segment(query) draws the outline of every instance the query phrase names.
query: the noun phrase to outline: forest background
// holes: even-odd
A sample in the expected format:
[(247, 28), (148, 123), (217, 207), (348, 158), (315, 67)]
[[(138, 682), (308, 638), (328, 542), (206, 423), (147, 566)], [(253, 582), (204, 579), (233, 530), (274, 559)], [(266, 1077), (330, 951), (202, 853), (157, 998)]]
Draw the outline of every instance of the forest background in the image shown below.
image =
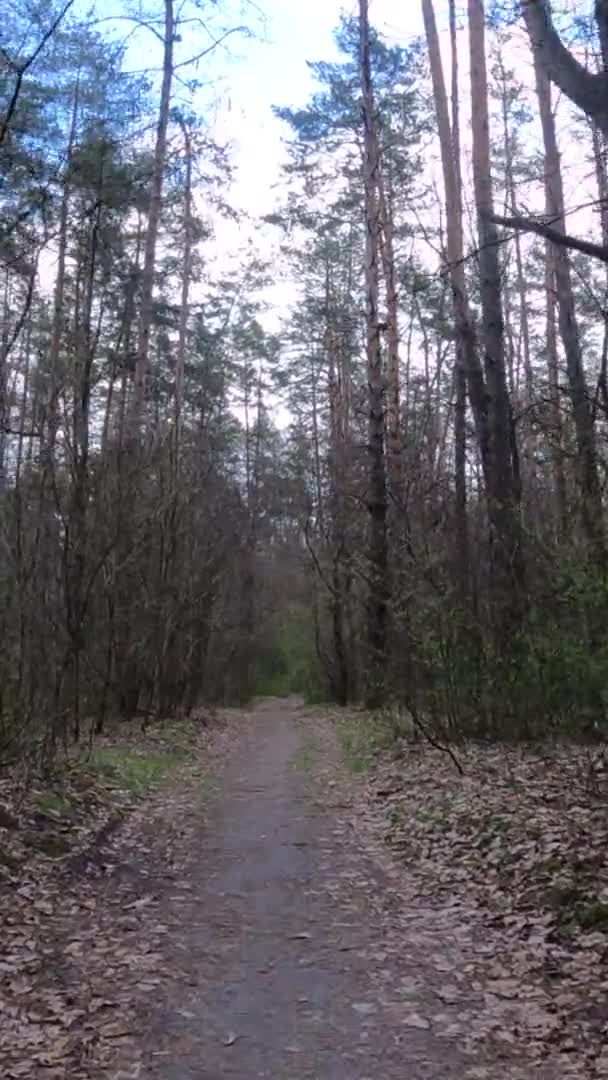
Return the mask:
[(2, 9), (0, 129), (2, 317), (0, 364), (0, 710), (5, 761), (32, 753), (42, 758), (103, 730), (107, 719), (189, 712), (200, 700), (234, 702), (272, 691), (396, 709), (443, 738), (488, 734), (502, 738), (602, 733), (606, 706), (606, 418), (608, 407), (606, 124), (601, 104), (608, 46), (605, 5), (492, 4), (423, 4), (399, 13), (387, 2), (345, 11), (317, 57), (301, 62), (337, 14), (327, 6), (291, 13), (199, 3), (51, 5), (26, 0)]

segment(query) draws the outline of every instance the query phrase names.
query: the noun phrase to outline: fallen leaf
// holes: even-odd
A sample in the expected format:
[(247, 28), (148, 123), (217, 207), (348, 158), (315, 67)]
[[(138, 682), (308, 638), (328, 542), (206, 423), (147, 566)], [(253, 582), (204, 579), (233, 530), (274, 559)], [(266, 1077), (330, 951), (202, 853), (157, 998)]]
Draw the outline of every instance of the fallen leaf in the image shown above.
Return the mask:
[(430, 1027), (430, 1021), (417, 1013), (412, 1013), (405, 1016), (402, 1021), (406, 1026), (424, 1030), (428, 1030)]

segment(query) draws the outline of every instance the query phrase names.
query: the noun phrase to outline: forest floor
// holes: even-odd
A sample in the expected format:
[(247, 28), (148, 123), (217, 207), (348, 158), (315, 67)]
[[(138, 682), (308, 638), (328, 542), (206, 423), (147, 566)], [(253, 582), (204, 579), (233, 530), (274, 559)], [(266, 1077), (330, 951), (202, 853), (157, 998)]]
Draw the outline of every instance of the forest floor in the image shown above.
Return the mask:
[[(94, 842), (66, 855), (39, 844), (31, 858), (10, 848), (0, 889), (0, 1075), (51, 1080), (307, 1080), (559, 1080), (608, 1076), (608, 955), (602, 883), (606, 854), (605, 799), (592, 798), (574, 773), (565, 787), (561, 766), (518, 752), (463, 751), (464, 779), (444, 756), (421, 746), (377, 754), (357, 717), (333, 717), (289, 701), (266, 702), (193, 734), (185, 755), (171, 762), (173, 735), (166, 731), (139, 762), (104, 754), (131, 793), (146, 772), (165, 769), (162, 783), (137, 802), (98, 815)], [(6, 855), (16, 824), (5, 818), (0, 840)], [(594, 759), (585, 773), (584, 784), (602, 782)], [(41, 823), (61, 812), (46, 797)], [(574, 884), (565, 871), (577, 852)], [(30, 830), (40, 822), (30, 809), (26, 815)]]

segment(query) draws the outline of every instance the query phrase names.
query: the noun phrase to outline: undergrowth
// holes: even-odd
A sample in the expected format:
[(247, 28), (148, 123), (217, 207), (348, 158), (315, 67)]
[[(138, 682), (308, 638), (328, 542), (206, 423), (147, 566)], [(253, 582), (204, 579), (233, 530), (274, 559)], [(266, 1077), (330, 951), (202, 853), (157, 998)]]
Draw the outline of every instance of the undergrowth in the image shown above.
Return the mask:
[(336, 715), (336, 729), (346, 763), (353, 773), (364, 773), (369, 769), (380, 752), (391, 748), (395, 743), (398, 736), (393, 717), (387, 712), (376, 713), (343, 711)]
[(321, 748), (319, 741), (313, 734), (306, 733), (303, 737), (300, 745), (292, 758), (290, 763), (293, 768), (305, 772), (311, 772), (318, 758)]
[(171, 777), (186, 757), (186, 751), (182, 748), (169, 751), (165, 750), (142, 750), (124, 749), (120, 747), (107, 747), (96, 750), (91, 758), (90, 767), (93, 772), (105, 780), (112, 789), (130, 795), (141, 796)]

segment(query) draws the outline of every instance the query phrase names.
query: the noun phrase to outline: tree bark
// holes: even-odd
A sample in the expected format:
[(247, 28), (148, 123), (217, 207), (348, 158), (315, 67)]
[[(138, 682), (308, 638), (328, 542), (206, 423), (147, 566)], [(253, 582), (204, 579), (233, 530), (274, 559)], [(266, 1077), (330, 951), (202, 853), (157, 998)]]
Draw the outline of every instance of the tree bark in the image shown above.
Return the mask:
[(608, 263), (608, 246), (565, 234), (564, 228), (555, 227), (554, 218), (549, 215), (549, 222), (536, 218), (532, 218), (514, 214), (506, 216), (493, 213), (489, 216), (492, 223), (514, 230), (534, 233), (547, 240), (551, 241), (555, 246), (577, 251), (595, 258), (604, 263)]
[[(608, 251), (608, 175), (606, 167), (606, 142), (594, 123), (590, 122), (597, 187), (603, 244)], [(597, 407), (597, 403), (600, 398), (605, 416), (608, 416), (608, 318), (604, 314), (604, 322), (601, 361), (594, 410), (594, 418)], [(603, 306), (604, 312), (608, 311), (608, 267), (606, 273)]]
[[(575, 57), (563, 43), (554, 25), (551, 0), (522, 0), (521, 6), (528, 32), (535, 60), (550, 81), (556, 85), (572, 102), (580, 107), (598, 126), (604, 133), (608, 135), (608, 77), (605, 71), (593, 74)], [(595, 13), (604, 56), (608, 53), (608, 17), (606, 13), (606, 0), (597, 0)]]
[(552, 455), (553, 463), (555, 512), (558, 537), (563, 541), (568, 537), (569, 527), (566, 480), (564, 467), (563, 426), (560, 400), (556, 316), (555, 308), (556, 298), (554, 263), (554, 249), (552, 244), (547, 243), (545, 249), (545, 283), (547, 371), (548, 377), (551, 423), (553, 430)]
[(437, 28), (432, 0), (421, 0), (430, 61), (435, 109), (439, 135), (446, 204), (447, 257), (457, 335), (460, 345), (460, 359), (465, 369), (468, 392), (474, 419), (484, 478), (487, 485), (489, 479), (490, 453), (488, 406), (484, 377), (477, 350), (476, 336), (469, 305), (465, 273), (459, 148), (459, 129), (452, 132)]
[[(457, 563), (456, 572), (459, 585), (460, 601), (463, 609), (469, 602), (471, 580), (470, 569), (469, 532), (467, 509), (466, 457), (467, 453), (466, 433), (467, 381), (464, 337), (461, 333), (456, 341), (454, 371), (455, 393), (454, 426), (454, 466), (455, 488), (456, 550)], [(449, 18), (451, 65), (451, 157), (454, 174), (456, 201), (459, 218), (459, 239), (462, 248), (462, 188), (461, 163), (459, 65), (455, 0), (449, 0)], [(433, 24), (435, 12), (431, 11), (432, 19)], [(452, 283), (452, 298), (454, 298), (454, 287)], [(435, 54), (435, 66), (438, 58)]]
[(369, 707), (378, 707), (385, 700), (386, 692), (388, 598), (387, 503), (385, 441), (384, 385), (378, 303), (378, 247), (380, 222), (378, 201), (379, 155), (370, 56), (368, 0), (359, 0), (361, 107), (364, 139), (365, 254), (366, 344), (368, 391), (368, 427), (369, 479), (368, 490), (370, 575), (367, 607), (368, 623), (369, 667), (366, 698)]
[(130, 422), (131, 437), (139, 437), (143, 416), (149, 365), (149, 354), (156, 253), (162, 205), (162, 191), (166, 160), (167, 140), (173, 72), (173, 54), (175, 27), (174, 20), (173, 0), (165, 0), (163, 73), (152, 174), (141, 288), (137, 351)]
[(185, 364), (189, 313), (189, 302), (192, 268), (193, 223), (192, 218), (192, 147), (191, 136), (186, 123), (182, 122), (181, 126), (184, 139), (185, 162), (186, 172), (184, 198), (184, 241), (182, 263), (182, 274), (180, 308), (175, 373), (174, 408), (174, 422), (175, 426), (174, 439), (175, 454), (174, 463), (175, 477), (177, 478), (181, 445), (181, 430), (182, 420), (184, 368)]
[[(553, 259), (560, 333), (564, 349), (577, 446), (582, 525), (593, 557), (602, 566), (605, 561), (605, 544), (602, 503), (593, 415), (587, 387), (577, 323), (569, 257), (566, 248), (555, 246)], [(543, 66), (535, 56), (535, 74), (545, 154), (545, 188), (546, 210), (555, 223), (554, 228), (559, 232), (565, 232), (565, 210), (560, 156), (551, 99), (551, 86)]]
[(388, 183), (379, 162), (378, 171), (378, 203), (380, 227), (379, 237), (386, 301), (386, 333), (387, 355), (386, 390), (386, 460), (388, 487), (394, 505), (398, 510), (403, 498), (401, 421), (399, 352), (400, 337), (399, 332), (398, 295), (396, 279), (392, 185), (390, 178), (390, 163)]
[(501, 295), (501, 276), (498, 255), (496, 228), (490, 219), (493, 212), (493, 201), (490, 154), (488, 96), (485, 43), (485, 16), (483, 0), (468, 0), (471, 92), (472, 109), (473, 174), (478, 226), (479, 250), (478, 257), (484, 343), (484, 363), (490, 433), (490, 467), (488, 479), (488, 508), (491, 538), (492, 585), (495, 596), (495, 612), (502, 641), (506, 643), (521, 616), (523, 597), (523, 558), (516, 465), (512, 435), (512, 417), (505, 370), (504, 329)]
[(326, 267), (325, 290), (325, 328), (324, 341), (327, 365), (329, 410), (329, 434), (330, 446), (328, 475), (331, 525), (328, 534), (328, 540), (331, 546), (331, 582), (330, 605), (332, 623), (333, 665), (331, 673), (332, 690), (338, 703), (344, 705), (348, 703), (350, 684), (345, 628), (345, 595), (342, 565), (346, 543), (346, 529), (344, 499), (346, 479), (344, 472), (344, 429), (342, 421), (341, 381), (338, 374), (339, 362), (331, 281), (329, 260)]
[[(530, 331), (523, 256), (520, 236), (517, 230), (514, 240), (516, 263), (516, 276), (519, 305), (521, 358), (523, 362), (525, 389), (525, 403), (529, 406), (533, 398), (533, 384), (531, 358)], [(508, 107), (508, 79), (504, 69), (502, 53), (499, 58), (501, 85), (501, 97), (505, 166), (505, 178), (506, 194), (509, 204), (515, 213), (518, 213), (517, 187), (515, 181), (513, 158), (513, 136), (510, 129)]]
[(80, 90), (78, 75), (74, 90), (70, 128), (66, 153), (66, 168), (59, 219), (57, 270), (53, 298), (53, 309), (49, 358), (49, 392), (47, 422), (47, 433), (44, 456), (46, 468), (50, 468), (54, 456), (57, 433), (57, 417), (59, 386), (59, 364), (64, 324), (64, 306), (68, 229), (70, 210), (70, 187), (69, 174), (76, 135)]

